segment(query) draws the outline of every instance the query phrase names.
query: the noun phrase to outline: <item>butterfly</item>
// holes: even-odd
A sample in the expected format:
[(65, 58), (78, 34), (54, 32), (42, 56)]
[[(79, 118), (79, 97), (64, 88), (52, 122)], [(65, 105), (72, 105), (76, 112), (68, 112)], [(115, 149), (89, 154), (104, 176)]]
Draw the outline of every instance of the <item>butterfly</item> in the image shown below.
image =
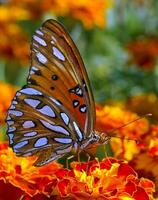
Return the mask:
[(13, 99), (7, 114), (6, 120), (8, 128), (7, 133), (10, 145), (17, 156), (28, 156), (37, 155), (38, 157), (34, 165), (37, 166), (41, 166), (51, 162), (73, 151), (77, 152), (84, 150), (93, 144), (100, 143), (107, 143), (109, 136), (101, 134), (94, 130), (96, 114), (94, 100), (87, 73), (83, 61), (77, 48), (70, 36), (62, 25), (57, 21), (50, 19), (43, 23), (43, 24), (35, 33), (32, 38), (31, 51), (31, 64), (26, 85), (18, 91)]

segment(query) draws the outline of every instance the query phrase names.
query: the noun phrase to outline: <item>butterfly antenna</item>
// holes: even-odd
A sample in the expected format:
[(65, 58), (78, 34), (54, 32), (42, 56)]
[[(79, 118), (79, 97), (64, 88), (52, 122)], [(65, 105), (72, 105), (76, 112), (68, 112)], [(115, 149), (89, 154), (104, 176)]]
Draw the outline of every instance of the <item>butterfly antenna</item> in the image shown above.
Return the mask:
[(125, 138), (117, 136), (113, 136), (111, 134), (115, 132), (117, 130), (125, 127), (141, 119), (152, 116), (152, 114), (151, 113), (147, 113), (147, 114), (141, 116), (123, 125), (119, 127), (115, 128), (108, 132), (107, 133), (107, 134), (112, 136), (109, 137), (121, 138), (119, 139), (125, 139), (131, 141), (129, 140), (133, 141), (136, 141), (137, 143), (140, 142), (135, 139)]

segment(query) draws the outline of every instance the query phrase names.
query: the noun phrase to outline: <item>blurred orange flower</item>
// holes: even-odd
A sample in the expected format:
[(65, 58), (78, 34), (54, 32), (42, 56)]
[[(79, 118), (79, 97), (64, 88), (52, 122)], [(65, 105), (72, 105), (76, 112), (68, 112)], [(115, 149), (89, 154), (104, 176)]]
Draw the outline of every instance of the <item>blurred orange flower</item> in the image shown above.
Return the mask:
[[(149, 129), (149, 123), (147, 119), (142, 119), (132, 123), (131, 124), (119, 129), (120, 125), (121, 126), (139, 117), (138, 116), (138, 115), (134, 113), (120, 108), (121, 107), (115, 106), (107, 106), (103, 107), (97, 106), (97, 118), (96, 129), (102, 132), (104, 132), (110, 135), (115, 136), (111, 138), (110, 144), (113, 152), (116, 157), (122, 159), (131, 160), (134, 156), (140, 152), (140, 145), (135, 142), (138, 141), (141, 141), (141, 139), (144, 135)], [(110, 132), (111, 130), (116, 129), (114, 128), (119, 128), (112, 135)], [(134, 139), (135, 141), (128, 140), (129, 139)], [(122, 138), (122, 139), (117, 138), (117, 136)], [(128, 138), (126, 139), (123, 138)]]
[(133, 62), (137, 64), (140, 67), (144, 69), (151, 69), (155, 66), (158, 55), (158, 47), (157, 49), (158, 43), (158, 38), (152, 38), (148, 37), (150, 38), (145, 38), (141, 40), (140, 39), (135, 41), (131, 41), (128, 45), (128, 50), (131, 54), (133, 58), (132, 61)]
[(102, 107), (98, 105), (96, 108), (96, 130), (107, 133), (111, 131), (113, 129), (118, 128), (115, 132), (115, 133), (111, 134), (115, 136), (119, 134), (119, 136), (128, 138), (132, 139), (136, 139), (138, 140), (142, 134), (144, 134), (149, 128), (149, 123), (147, 119), (142, 119), (135, 122), (123, 128), (119, 128), (121, 126), (126, 124), (133, 120), (137, 119), (138, 117), (138, 115), (137, 114), (120, 108), (121, 107), (115, 106), (106, 106)]
[(84, 0), (86, 1), (81, 0), (77, 1), (73, 0), (66, 0), (62, 1), (56, 0), (40, 0), (40, 4), (38, 0), (26, 0), (20, 1), (16, 0), (12, 0), (10, 1), (0, 8), (3, 14), (2, 17), (0, 14), (0, 19), (2, 19), (19, 20), (29, 19), (37, 20), (43, 16), (48, 13), (52, 13), (56, 15), (57, 16), (66, 16), (71, 17), (78, 20), (82, 22), (86, 28), (91, 28), (94, 26), (104, 27), (106, 23), (105, 16), (105, 14), (109, 9), (112, 5), (112, 0), (109, 1), (105, 0), (97, 0), (93, 1), (89, 0)]
[(17, 10), (17, 14), (10, 13), (12, 14), (9, 14), (15, 16), (15, 18), (13, 19), (20, 20), (37, 20), (41, 19), (43, 15), (47, 13), (44, 13), (44, 9), (43, 7), (44, 1), (46, 5), (48, 3), (44, 0), (25, 0), (21, 1), (17, 0), (11, 0), (5, 5), (8, 9), (15, 10), (13, 9)]
[(28, 37), (26, 33), (20, 28), (20, 26), (14, 23), (12, 23), (8, 22), (8, 23), (0, 21), (0, 27), (1, 25), (0, 34), (1, 41), (0, 44), (0, 55), (2, 59), (4, 58), (7, 60), (17, 60), (21, 65), (25, 65), (28, 63), (29, 59), (29, 46)]
[(155, 180), (158, 180), (158, 174), (158, 126), (156, 125), (151, 125), (151, 126), (148, 132), (146, 132), (142, 138), (142, 139), (139, 145), (139, 154), (136, 154), (130, 163), (134, 168), (134, 169), (138, 171), (140, 176), (142, 175), (151, 179), (156, 182), (157, 187), (158, 185), (158, 181)]
[(93, 1), (89, 0), (77, 0), (79, 1), (71, 0), (64, 0), (64, 3), (58, 0), (45, 0), (43, 6), (46, 9), (44, 10), (49, 10), (53, 12), (58, 16), (69, 16), (75, 19), (79, 20), (83, 23), (86, 28), (91, 28), (94, 26), (104, 27), (106, 23), (105, 16), (105, 12), (107, 12), (112, 5), (112, 1), (102, 0), (97, 0)]
[(137, 177), (137, 174), (127, 163), (113, 159), (108, 158), (99, 163), (97, 160), (92, 161), (88, 163), (71, 163), (72, 170), (65, 169), (59, 164), (52, 162), (51, 164), (38, 168), (32, 166), (35, 158), (31, 157), (24, 158), (16, 157), (10, 148), (8, 148), (7, 143), (0, 143), (0, 196), (3, 196), (3, 200), (13, 199), (19, 199), (21, 198), (27, 200), (32, 199), (36, 200), (51, 199), (55, 200), (58, 199), (71, 199), (77, 200), (81, 199), (86, 200), (87, 198), (94, 199), (110, 199), (114, 200), (119, 199), (126, 199), (137, 200), (142, 199), (146, 200), (153, 199), (154, 186), (153, 182), (147, 179)]
[(157, 122), (158, 118), (158, 114), (157, 110), (158, 106), (158, 99), (157, 95), (153, 94), (155, 93), (152, 93), (148, 94), (143, 94), (132, 97), (127, 100), (125, 104), (125, 108), (134, 112), (140, 115), (143, 115), (147, 113), (152, 113), (152, 115), (151, 120)]
[(48, 13), (52, 13), (53, 15), (60, 16), (65, 16), (71, 17), (82, 22), (86, 28), (91, 28), (94, 26), (104, 27), (106, 22), (105, 21), (105, 13), (110, 7), (112, 3), (109, 3), (112, 1), (98, 0), (94, 1), (88, 0), (85, 1), (81, 0), (77, 1), (71, 0), (64, 0), (64, 2), (57, 0), (40, 0), (40, 4), (38, 0), (26, 0), (20, 1), (16, 0), (12, 0), (0, 5), (0, 27), (1, 25), (0, 34), (1, 41), (0, 46), (0, 54), (1, 58), (8, 60), (16, 60), (22, 65), (27, 65), (29, 60), (29, 53), (30, 49), (29, 44), (29, 36), (24, 30), (18, 23), (19, 21), (26, 20), (37, 20), (42, 19), (42, 17)]
[(1, 93), (0, 102), (0, 123), (1, 125), (4, 124), (4, 120), (6, 116), (6, 113), (11, 103), (11, 101), (13, 98), (15, 94), (16, 90), (16, 88), (8, 84), (1, 82), (0, 83), (0, 89)]
[[(4, 22), (6, 23), (10, 22), (14, 22), (18, 20), (24, 20), (29, 18), (28, 11), (21, 7), (18, 7), (15, 5), (12, 6), (8, 3), (4, 4), (5, 5), (1, 4), (0, 7), (0, 22)], [(10, 1), (9, 1), (10, 3), (12, 2)]]

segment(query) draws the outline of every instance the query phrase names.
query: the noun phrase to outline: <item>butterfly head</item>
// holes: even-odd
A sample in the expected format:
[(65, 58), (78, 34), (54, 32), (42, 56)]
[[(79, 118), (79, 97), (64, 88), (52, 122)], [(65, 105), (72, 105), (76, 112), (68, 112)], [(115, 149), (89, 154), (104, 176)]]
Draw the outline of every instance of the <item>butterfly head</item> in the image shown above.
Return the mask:
[(111, 137), (109, 136), (105, 133), (101, 133), (97, 131), (94, 132), (92, 138), (93, 136), (93, 141), (98, 143), (101, 144), (107, 144)]

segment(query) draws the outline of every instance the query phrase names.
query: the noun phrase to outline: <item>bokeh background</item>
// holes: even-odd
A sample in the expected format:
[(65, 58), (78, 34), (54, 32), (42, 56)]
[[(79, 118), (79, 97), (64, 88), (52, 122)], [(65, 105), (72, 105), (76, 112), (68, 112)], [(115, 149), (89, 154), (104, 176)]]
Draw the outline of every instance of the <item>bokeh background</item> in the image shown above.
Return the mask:
[(135, 144), (127, 142), (121, 143), (114, 141), (112, 145), (112, 151), (115, 156), (128, 160), (135, 169), (140, 175), (149, 178), (156, 183), (158, 179), (158, 128), (157, 124), (158, 116), (158, 21), (158, 1), (154, 0), (134, 0), (130, 1), (124, 0), (27, 0), (0, 0), (0, 115), (1, 131), (0, 138), (2, 141), (6, 140), (5, 132), (6, 128), (4, 121), (7, 110), (14, 95), (16, 90), (25, 84), (30, 64), (30, 49), (31, 37), (34, 32), (46, 19), (53, 18), (59, 20), (66, 28), (72, 37), (79, 49), (89, 75), (96, 103), (97, 113), (97, 125), (98, 129), (105, 131), (115, 128), (137, 117), (147, 113), (153, 113), (151, 118), (140, 122), (127, 128), (118, 134), (125, 136), (128, 131), (128, 138), (142, 139), (141, 137), (146, 139), (138, 146)]

